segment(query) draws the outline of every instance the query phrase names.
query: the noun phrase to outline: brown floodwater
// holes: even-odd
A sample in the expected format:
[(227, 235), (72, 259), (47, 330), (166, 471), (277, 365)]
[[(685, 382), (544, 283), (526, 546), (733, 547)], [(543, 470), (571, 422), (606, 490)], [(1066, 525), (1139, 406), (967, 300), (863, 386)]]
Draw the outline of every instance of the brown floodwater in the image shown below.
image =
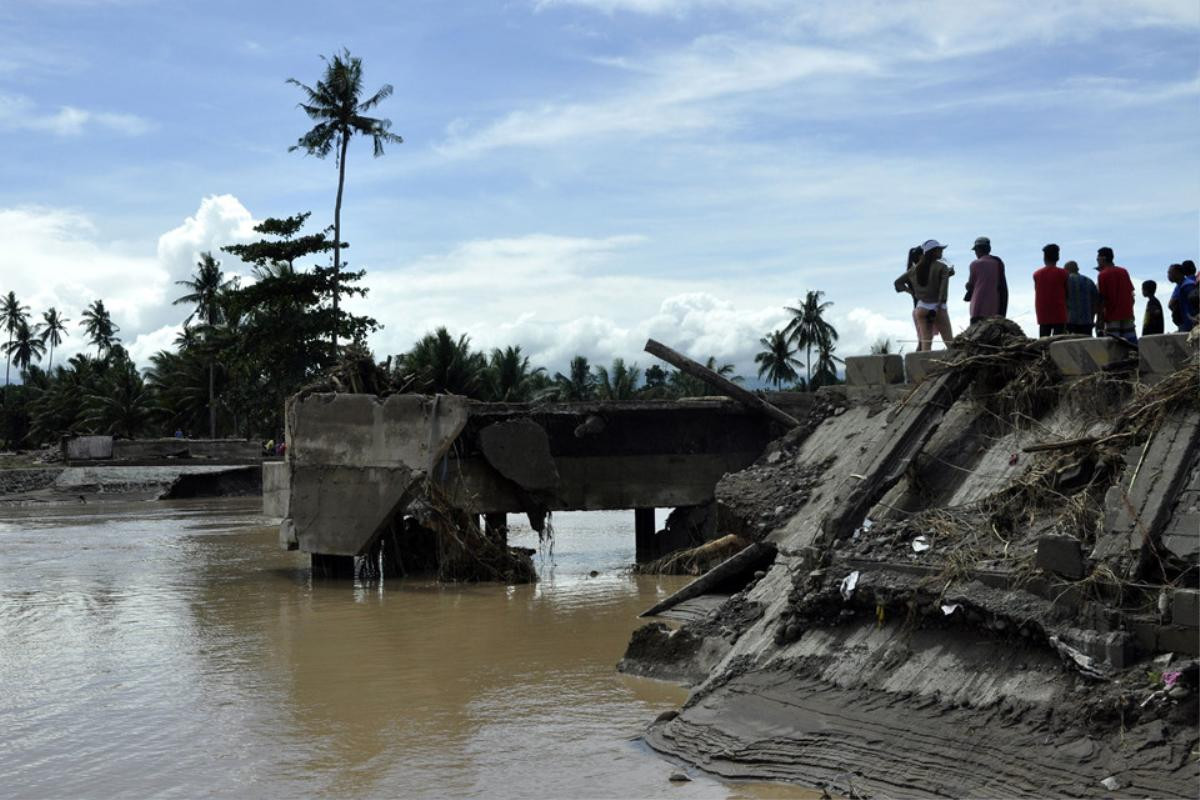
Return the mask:
[[(635, 739), (648, 721), (683, 702), (687, 692), (676, 685), (620, 675), (614, 669), (642, 610), (681, 584), (681, 578), (630, 577), (623, 568), (633, 559), (632, 513), (559, 514), (554, 551), (537, 559), (543, 580), (534, 586), (442, 585), (419, 581), (365, 583), (312, 581), (304, 554), (278, 551), (276, 528), (258, 515), (258, 499), (6, 508), (0, 516), (0, 795), (18, 797), (622, 797), (714, 798), (817, 797), (814, 791), (776, 784), (726, 784), (690, 769), (690, 783), (668, 783), (669, 774), (683, 768), (662, 759)], [(511, 537), (514, 544), (538, 545), (526, 530)]]

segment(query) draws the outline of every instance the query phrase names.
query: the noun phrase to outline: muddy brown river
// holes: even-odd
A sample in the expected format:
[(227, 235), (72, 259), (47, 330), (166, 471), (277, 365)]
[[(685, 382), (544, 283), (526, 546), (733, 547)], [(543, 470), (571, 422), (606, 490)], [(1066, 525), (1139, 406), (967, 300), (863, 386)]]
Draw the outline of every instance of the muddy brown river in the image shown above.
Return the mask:
[[(555, 550), (537, 559), (542, 581), (534, 586), (445, 586), (412, 580), (365, 584), (312, 581), (304, 555), (277, 550), (276, 529), (259, 516), (257, 499), (9, 508), (0, 510), (0, 793), (14, 797), (619, 797), (718, 798), (817, 797), (812, 791), (782, 785), (722, 783), (690, 769), (691, 783), (668, 783), (669, 774), (680, 769), (635, 740), (648, 720), (685, 700), (685, 689), (619, 674), (614, 669), (642, 610), (681, 584), (681, 578), (630, 577), (623, 569), (633, 558), (632, 513), (558, 514)], [(536, 536), (524, 530), (511, 543), (537, 546)]]

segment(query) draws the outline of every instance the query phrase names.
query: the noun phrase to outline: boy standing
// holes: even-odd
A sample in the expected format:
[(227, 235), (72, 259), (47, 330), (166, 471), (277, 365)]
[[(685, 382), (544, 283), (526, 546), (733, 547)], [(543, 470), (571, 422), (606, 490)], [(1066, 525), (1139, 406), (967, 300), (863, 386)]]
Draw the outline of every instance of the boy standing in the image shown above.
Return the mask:
[(1163, 313), (1160, 301), (1155, 296), (1157, 286), (1154, 280), (1145, 280), (1142, 284), (1142, 296), (1147, 300), (1144, 314), (1141, 335), (1145, 336), (1164, 333), (1164, 322)]

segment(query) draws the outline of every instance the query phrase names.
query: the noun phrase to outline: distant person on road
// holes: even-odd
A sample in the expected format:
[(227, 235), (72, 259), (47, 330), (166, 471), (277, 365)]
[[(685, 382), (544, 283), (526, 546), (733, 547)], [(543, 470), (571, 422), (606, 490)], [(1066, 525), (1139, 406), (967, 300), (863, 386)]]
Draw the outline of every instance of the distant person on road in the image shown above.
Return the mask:
[(990, 238), (981, 236), (975, 240), (973, 247), (976, 258), (970, 265), (964, 300), (970, 303), (970, 323), (973, 324), (988, 317), (1005, 316), (1007, 311), (1008, 295), (1004, 262), (998, 257), (991, 254)]
[(174, 433), (174, 438), (181, 439), (184, 437), (183, 431), (181, 429), (177, 429)]
[(1200, 294), (1195, 276), (1187, 274), (1183, 265), (1173, 264), (1168, 268), (1168, 279), (1176, 286), (1167, 302), (1173, 320), (1178, 332), (1190, 332), (1195, 327), (1197, 320), (1200, 316)]
[(1133, 344), (1137, 344), (1134, 310), (1134, 288), (1128, 273), (1123, 267), (1115, 265), (1113, 249), (1109, 247), (1100, 247), (1097, 252), (1097, 264), (1096, 268), (1099, 272), (1097, 283), (1100, 299), (1098, 322), (1103, 324), (1103, 331), (1105, 335), (1120, 337)]
[(1067, 332), (1092, 337), (1099, 301), (1099, 296), (1096, 284), (1088, 276), (1080, 274), (1077, 262), (1070, 260), (1064, 266), (1067, 276)]
[(910, 287), (916, 301), (913, 316), (918, 338), (918, 352), (931, 349), (933, 335), (935, 330), (940, 334), (944, 343), (949, 346), (953, 340), (953, 334), (946, 304), (949, 288), (949, 279), (953, 274), (953, 267), (942, 259), (945, 245), (931, 238), (923, 244), (921, 258), (896, 282), (897, 288), (903, 283)]
[(1142, 296), (1147, 299), (1143, 317), (1141, 336), (1160, 334), (1164, 332), (1164, 320), (1162, 307), (1160, 302), (1155, 295), (1157, 284), (1152, 280), (1145, 280), (1142, 284)]
[(1056, 266), (1060, 256), (1060, 247), (1052, 243), (1043, 246), (1043, 255), (1044, 265), (1033, 273), (1036, 317), (1039, 325), (1039, 338), (1066, 333), (1069, 319), (1067, 295), (1068, 291), (1068, 272)]

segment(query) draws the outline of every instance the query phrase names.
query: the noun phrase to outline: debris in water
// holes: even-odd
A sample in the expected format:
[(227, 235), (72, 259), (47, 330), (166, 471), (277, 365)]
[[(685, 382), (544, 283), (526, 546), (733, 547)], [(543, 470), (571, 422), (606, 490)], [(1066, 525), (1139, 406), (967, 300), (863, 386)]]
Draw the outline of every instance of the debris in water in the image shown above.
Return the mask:
[(860, 574), (857, 570), (852, 572), (841, 582), (840, 591), (844, 600), (849, 600), (855, 590)]
[(1102, 780), (1101, 783), (1108, 791), (1115, 791), (1121, 788), (1120, 782), (1115, 777), (1111, 776)]
[(915, 538), (912, 543), (912, 549), (916, 552), (923, 552), (928, 550), (932, 547), (926, 536), (921, 535)]

